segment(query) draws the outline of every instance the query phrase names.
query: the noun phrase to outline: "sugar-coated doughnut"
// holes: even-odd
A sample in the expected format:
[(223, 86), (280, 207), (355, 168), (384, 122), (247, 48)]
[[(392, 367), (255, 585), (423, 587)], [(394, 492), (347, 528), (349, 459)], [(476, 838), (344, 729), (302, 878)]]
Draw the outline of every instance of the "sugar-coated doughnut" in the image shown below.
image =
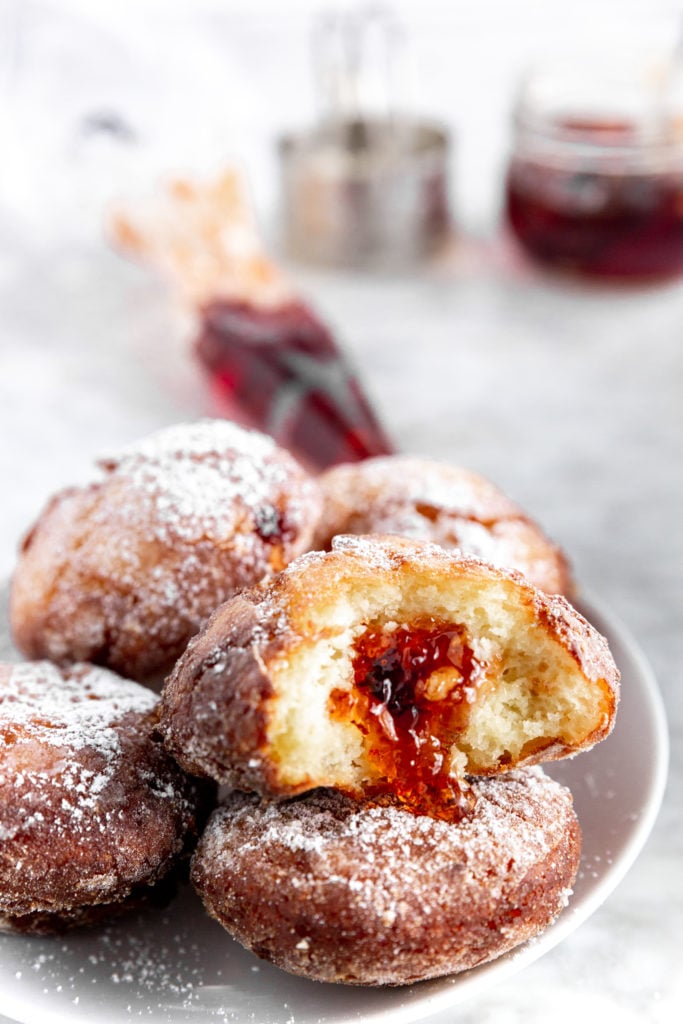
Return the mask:
[(60, 669), (48, 662), (0, 665), (0, 930), (48, 932), (97, 921), (155, 898), (192, 848), (213, 803), (214, 787), (186, 776), (165, 750), (155, 731), (157, 698), (150, 690), (87, 664)]
[(337, 537), (331, 551), (302, 555), (273, 580), (236, 596), (219, 609), (179, 660), (162, 693), (161, 726), (172, 754), (188, 769), (240, 789), (278, 797), (324, 786), (362, 797), (383, 789), (433, 813), (443, 803), (456, 805), (461, 795), (452, 783), (465, 775), (485, 775), (574, 754), (604, 738), (614, 725), (620, 676), (604, 639), (563, 597), (541, 593), (521, 576), (447, 551), (440, 547), (396, 537)]
[(192, 861), (192, 880), (209, 913), (248, 949), (290, 972), (317, 980), (369, 985), (399, 985), (461, 971), (498, 956), (542, 931), (566, 905), (580, 857), (580, 832), (569, 791), (546, 776), (538, 767), (472, 783), (476, 801), (472, 815), (453, 825), (391, 805), (368, 806), (331, 791), (317, 791), (284, 803), (263, 802), (253, 795), (235, 794), (212, 816)]
[(447, 548), (458, 548), (465, 554), (481, 558), (495, 565), (520, 571), (536, 586), (550, 593), (573, 594), (574, 587), (567, 559), (558, 546), (550, 541), (538, 525), (518, 506), (489, 481), (473, 472), (431, 459), (405, 455), (371, 458), (359, 463), (339, 465), (323, 473), (319, 479), (324, 498), (323, 510), (314, 541), (314, 547), (329, 549), (333, 536), (340, 534), (393, 534), (437, 543)]
[(10, 613), (15, 642), (29, 658), (47, 658), (61, 664), (85, 661), (104, 665), (129, 678), (146, 682), (166, 672), (210, 613), (234, 592), (278, 570), (309, 545), (321, 505), (317, 484), (296, 461), (266, 436), (218, 419), (164, 429), (103, 464), (104, 478), (86, 487), (67, 489), (52, 499), (26, 538), (12, 582)]

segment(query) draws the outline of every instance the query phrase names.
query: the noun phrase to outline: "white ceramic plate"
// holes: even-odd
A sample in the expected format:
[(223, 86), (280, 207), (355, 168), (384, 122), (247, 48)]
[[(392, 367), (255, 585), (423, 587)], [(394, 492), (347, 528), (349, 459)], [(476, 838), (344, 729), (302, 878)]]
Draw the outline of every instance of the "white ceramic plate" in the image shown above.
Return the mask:
[[(455, 977), (399, 989), (359, 989), (308, 982), (290, 976), (250, 956), (207, 917), (191, 891), (185, 891), (169, 908), (105, 928), (53, 939), (0, 936), (0, 1011), (23, 1024), (75, 1024), (115, 1024), (137, 1018), (156, 1024), (205, 1021), (244, 1024), (356, 1024), (382, 1021), (400, 1024), (421, 1020), (480, 993), (536, 960), (574, 930), (604, 901), (632, 864), (651, 829), (661, 801), (668, 763), (668, 737), (661, 699), (650, 668), (624, 628), (594, 602), (583, 601), (582, 611), (607, 637), (622, 674), (622, 700), (613, 736), (589, 753), (551, 767), (550, 773), (571, 787), (584, 835), (582, 865), (570, 906), (540, 938), (497, 960)], [(0, 625), (0, 657), (10, 657), (10, 644)], [(7, 621), (0, 606), (0, 623)]]

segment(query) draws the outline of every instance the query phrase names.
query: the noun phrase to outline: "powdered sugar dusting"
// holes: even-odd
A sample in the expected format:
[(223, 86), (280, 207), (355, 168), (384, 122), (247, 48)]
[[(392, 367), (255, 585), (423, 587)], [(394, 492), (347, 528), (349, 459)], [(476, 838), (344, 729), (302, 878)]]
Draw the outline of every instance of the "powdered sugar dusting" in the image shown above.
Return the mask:
[(8, 665), (0, 669), (0, 788), (13, 794), (13, 802), (25, 808), (23, 815), (0, 819), (0, 839), (9, 839), (19, 831), (24, 832), (56, 816), (61, 828), (82, 826), (86, 813), (96, 808), (103, 792), (115, 775), (121, 756), (121, 736), (115, 726), (130, 713), (143, 714), (155, 707), (156, 699), (153, 693), (93, 666), (78, 666), (64, 673), (48, 662)]
[(320, 479), (333, 510), (338, 504), (359, 509), (368, 504), (389, 508), (394, 505), (396, 514), (407, 511), (408, 505), (419, 506), (423, 504), (445, 511), (455, 512), (461, 516), (487, 521), (504, 516), (519, 516), (522, 510), (494, 485), (474, 472), (429, 459), (405, 455), (369, 459), (358, 465), (345, 465), (328, 470)]
[(15, 576), (12, 601), (26, 640), (20, 646), (29, 654), (49, 657), (56, 661), (97, 661), (128, 677), (144, 681), (167, 672), (192, 637), (216, 607), (239, 590), (278, 570), (309, 546), (320, 509), (318, 485), (292, 457), (264, 435), (218, 419), (170, 427), (125, 450), (119, 457), (103, 461), (104, 478), (87, 488), (62, 492), (49, 506), (29, 538)]
[(435, 461), (408, 456), (395, 456), (367, 460), (360, 464), (335, 467), (321, 476), (324, 510), (316, 535), (316, 546), (328, 548), (335, 534), (390, 534), (435, 543), (485, 560), (495, 565), (519, 570), (536, 585), (549, 592), (564, 592), (572, 589), (567, 563), (560, 551), (513, 501), (487, 480), (470, 471)]
[(228, 420), (205, 419), (189, 423), (176, 424), (158, 431), (130, 445), (119, 454), (116, 462), (140, 458), (151, 461), (178, 456), (186, 457), (212, 455), (220, 459), (229, 450), (239, 451), (257, 459), (271, 455), (278, 448), (272, 438), (255, 430), (248, 430)]
[(75, 667), (65, 672), (48, 662), (14, 664), (0, 686), (0, 728), (17, 728), (32, 738), (49, 745), (79, 750), (88, 747), (106, 755), (118, 750), (118, 737), (112, 726), (129, 712), (145, 713), (155, 706), (156, 698), (153, 693), (106, 670), (92, 666)]
[[(272, 502), (288, 484), (295, 463), (269, 438), (255, 431), (245, 430), (228, 421), (205, 420), (190, 424), (181, 424), (156, 433), (125, 450), (118, 458), (102, 463), (108, 471), (126, 479), (149, 503), (150, 522), (160, 539), (170, 542), (176, 537), (192, 542), (206, 539), (220, 543), (234, 530), (246, 513), (263, 518), (264, 528), (278, 516)], [(296, 507), (292, 511), (295, 517), (300, 508)]]
[(283, 804), (265, 803), (244, 794), (234, 794), (211, 820), (193, 861), (193, 879), (208, 908), (242, 943), (287, 969), (320, 980), (375, 984), (399, 984), (462, 970), (498, 955), (541, 931), (563, 907), (578, 864), (578, 830), (569, 791), (545, 776), (541, 769), (526, 769), (488, 780), (471, 779), (477, 800), (472, 816), (451, 823), (412, 813), (395, 804), (376, 806), (362, 804), (331, 790), (319, 790)]
[(407, 539), (403, 540), (395, 537), (386, 537), (379, 535), (338, 535), (332, 540), (332, 551), (352, 554), (361, 562), (374, 570), (389, 571), (395, 568), (407, 559), (416, 557), (425, 561), (436, 559), (440, 563), (452, 563), (453, 553), (448, 554), (437, 544), (422, 541), (417, 545)]
[[(394, 570), (407, 563), (434, 571), (446, 570), (456, 564), (461, 568), (468, 566), (486, 574), (497, 571), (491, 567), (490, 563), (474, 555), (446, 549), (437, 543), (399, 536), (366, 534), (368, 535), (338, 535), (333, 538), (331, 546), (332, 552), (355, 556), (355, 566), (362, 565), (374, 572), (381, 572)], [(501, 570), (508, 577), (513, 577), (524, 582), (521, 576), (511, 569)], [(297, 568), (305, 564), (301, 558), (290, 569)]]
[[(240, 795), (233, 798), (214, 815), (203, 840), (202, 859), (205, 864), (248, 872), (251, 859), (259, 857), (259, 852), (276, 850), (307, 855), (303, 874), (347, 888), (356, 904), (384, 915), (396, 915), (405, 891), (432, 900), (435, 880), (459, 864), (465, 879), (485, 879), (491, 899), (502, 884), (509, 884), (511, 874), (520, 879), (550, 851), (557, 846), (566, 827), (571, 798), (568, 792), (546, 776), (539, 767), (507, 773), (504, 779), (476, 780), (477, 804), (475, 814), (455, 824), (413, 814), (398, 807), (354, 804), (338, 794), (319, 791), (286, 804), (264, 803)], [(344, 871), (339, 872), (340, 857), (344, 862)]]

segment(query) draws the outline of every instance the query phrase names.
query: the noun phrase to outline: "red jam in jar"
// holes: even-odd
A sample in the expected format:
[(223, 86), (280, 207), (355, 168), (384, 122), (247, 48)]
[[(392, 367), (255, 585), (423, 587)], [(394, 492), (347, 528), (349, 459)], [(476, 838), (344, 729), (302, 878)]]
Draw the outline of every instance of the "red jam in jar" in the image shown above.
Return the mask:
[(506, 217), (510, 228), (527, 254), (543, 265), (602, 278), (625, 279), (673, 277), (683, 272), (683, 137), (679, 121), (665, 113), (665, 99), (641, 92), (632, 81), (617, 95), (593, 85), (589, 74), (577, 92), (567, 78), (537, 83), (523, 91), (515, 115), (515, 141), (506, 182)]

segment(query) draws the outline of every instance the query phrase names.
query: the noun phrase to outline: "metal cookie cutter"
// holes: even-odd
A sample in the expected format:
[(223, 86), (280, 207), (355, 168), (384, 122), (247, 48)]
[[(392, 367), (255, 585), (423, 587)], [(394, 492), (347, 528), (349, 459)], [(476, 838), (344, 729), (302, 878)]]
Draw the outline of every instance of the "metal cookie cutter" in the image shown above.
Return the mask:
[(313, 129), (281, 137), (279, 144), (284, 241), (289, 256), (312, 263), (353, 268), (392, 269), (408, 268), (437, 252), (449, 234), (448, 169), (449, 137), (442, 126), (398, 112), (396, 97), (406, 84), (405, 42), (396, 20), (382, 8), (366, 8), (354, 13), (327, 15), (315, 26), (313, 56), (322, 114)]

